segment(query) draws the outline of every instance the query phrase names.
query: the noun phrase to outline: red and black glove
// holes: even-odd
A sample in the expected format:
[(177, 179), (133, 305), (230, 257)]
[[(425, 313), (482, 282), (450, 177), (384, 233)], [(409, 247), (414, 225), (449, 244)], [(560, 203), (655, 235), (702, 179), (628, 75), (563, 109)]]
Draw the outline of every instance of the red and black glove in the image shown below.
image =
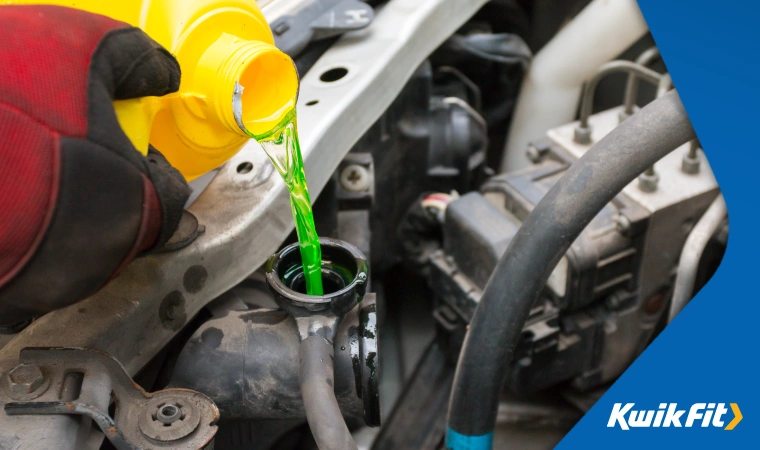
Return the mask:
[(118, 124), (112, 100), (164, 95), (178, 90), (181, 71), (175, 57), (139, 29), (100, 15), (63, 7), (35, 6), (0, 6), (0, 196), (0, 326), (8, 326), (88, 297), (102, 287), (138, 254), (164, 244), (176, 229), (190, 190), (182, 177), (157, 151), (145, 158), (135, 149)]

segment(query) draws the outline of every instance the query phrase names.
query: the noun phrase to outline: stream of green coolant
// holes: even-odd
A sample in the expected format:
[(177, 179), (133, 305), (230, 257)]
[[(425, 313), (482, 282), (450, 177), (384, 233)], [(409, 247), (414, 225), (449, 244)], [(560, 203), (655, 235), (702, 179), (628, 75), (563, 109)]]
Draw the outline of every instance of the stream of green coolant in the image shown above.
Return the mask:
[(310, 295), (323, 295), (321, 272), (322, 260), (318, 235), (315, 228), (312, 209), (298, 136), (295, 107), (285, 114), (283, 120), (272, 130), (259, 136), (248, 134), (258, 141), (283, 179), (290, 193), (290, 202), (301, 253), (307, 292)]

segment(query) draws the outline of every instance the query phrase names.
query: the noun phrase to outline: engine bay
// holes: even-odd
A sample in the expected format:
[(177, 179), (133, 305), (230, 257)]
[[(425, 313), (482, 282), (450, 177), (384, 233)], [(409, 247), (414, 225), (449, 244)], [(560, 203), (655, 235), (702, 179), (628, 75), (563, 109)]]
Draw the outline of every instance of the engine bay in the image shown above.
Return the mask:
[[(324, 296), (308, 296), (304, 275), (292, 275), (301, 262), (285, 185), (259, 144), (252, 140), (225, 164), (189, 183), (194, 191), (185, 208), (197, 221), (180, 248), (138, 258), (101, 290), (86, 300), (0, 331), (0, 371), (6, 379), (0, 391), (0, 449), (105, 448), (313, 449), (318, 448), (405, 449), (465, 448), (452, 444), (458, 437), (487, 435), (493, 448), (552, 448), (657, 336), (718, 269), (728, 241), (728, 222), (721, 192), (635, 1), (558, 1), (554, 0), (309, 2), (259, 1), (279, 47), (293, 58), (299, 73), (298, 129), (315, 225), (322, 245)], [(328, 11), (346, 11), (359, 25), (328, 26), (319, 21)], [(351, 443), (340, 441), (339, 427), (347, 427)]]

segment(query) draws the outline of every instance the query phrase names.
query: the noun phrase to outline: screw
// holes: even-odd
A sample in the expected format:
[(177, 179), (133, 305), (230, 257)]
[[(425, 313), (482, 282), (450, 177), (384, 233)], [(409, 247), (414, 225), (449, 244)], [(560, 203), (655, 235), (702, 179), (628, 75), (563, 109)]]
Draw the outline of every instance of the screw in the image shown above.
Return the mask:
[(15, 394), (28, 394), (33, 392), (42, 386), (44, 381), (44, 375), (38, 366), (33, 364), (20, 364), (10, 371), (7, 376), (10, 386), (11, 392)]
[(369, 190), (371, 184), (369, 171), (363, 166), (353, 164), (345, 167), (340, 174), (340, 185), (346, 190), (352, 192), (364, 192)]

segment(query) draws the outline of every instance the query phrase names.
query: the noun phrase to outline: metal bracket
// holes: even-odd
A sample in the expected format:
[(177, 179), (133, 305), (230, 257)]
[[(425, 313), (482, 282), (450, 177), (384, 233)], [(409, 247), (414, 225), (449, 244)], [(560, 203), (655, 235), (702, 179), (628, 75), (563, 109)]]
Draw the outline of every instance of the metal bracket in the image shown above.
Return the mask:
[[(20, 353), (20, 364), (3, 376), (3, 394), (17, 401), (6, 403), (4, 408), (7, 415), (82, 415), (91, 418), (118, 450), (173, 448), (202, 449), (210, 444), (217, 430), (214, 424), (219, 419), (219, 412), (213, 401), (201, 393), (186, 389), (167, 389), (148, 394), (129, 377), (122, 365), (107, 353), (96, 350), (77, 348), (23, 348)], [(113, 416), (108, 410), (112, 400), (116, 406)]]
[(369, 25), (374, 17), (374, 12), (371, 6), (358, 0), (313, 0), (294, 13), (281, 17), (270, 23), (277, 47), (289, 55), (293, 57), (299, 53), (312, 41), (339, 35), (347, 32), (364, 28)]

